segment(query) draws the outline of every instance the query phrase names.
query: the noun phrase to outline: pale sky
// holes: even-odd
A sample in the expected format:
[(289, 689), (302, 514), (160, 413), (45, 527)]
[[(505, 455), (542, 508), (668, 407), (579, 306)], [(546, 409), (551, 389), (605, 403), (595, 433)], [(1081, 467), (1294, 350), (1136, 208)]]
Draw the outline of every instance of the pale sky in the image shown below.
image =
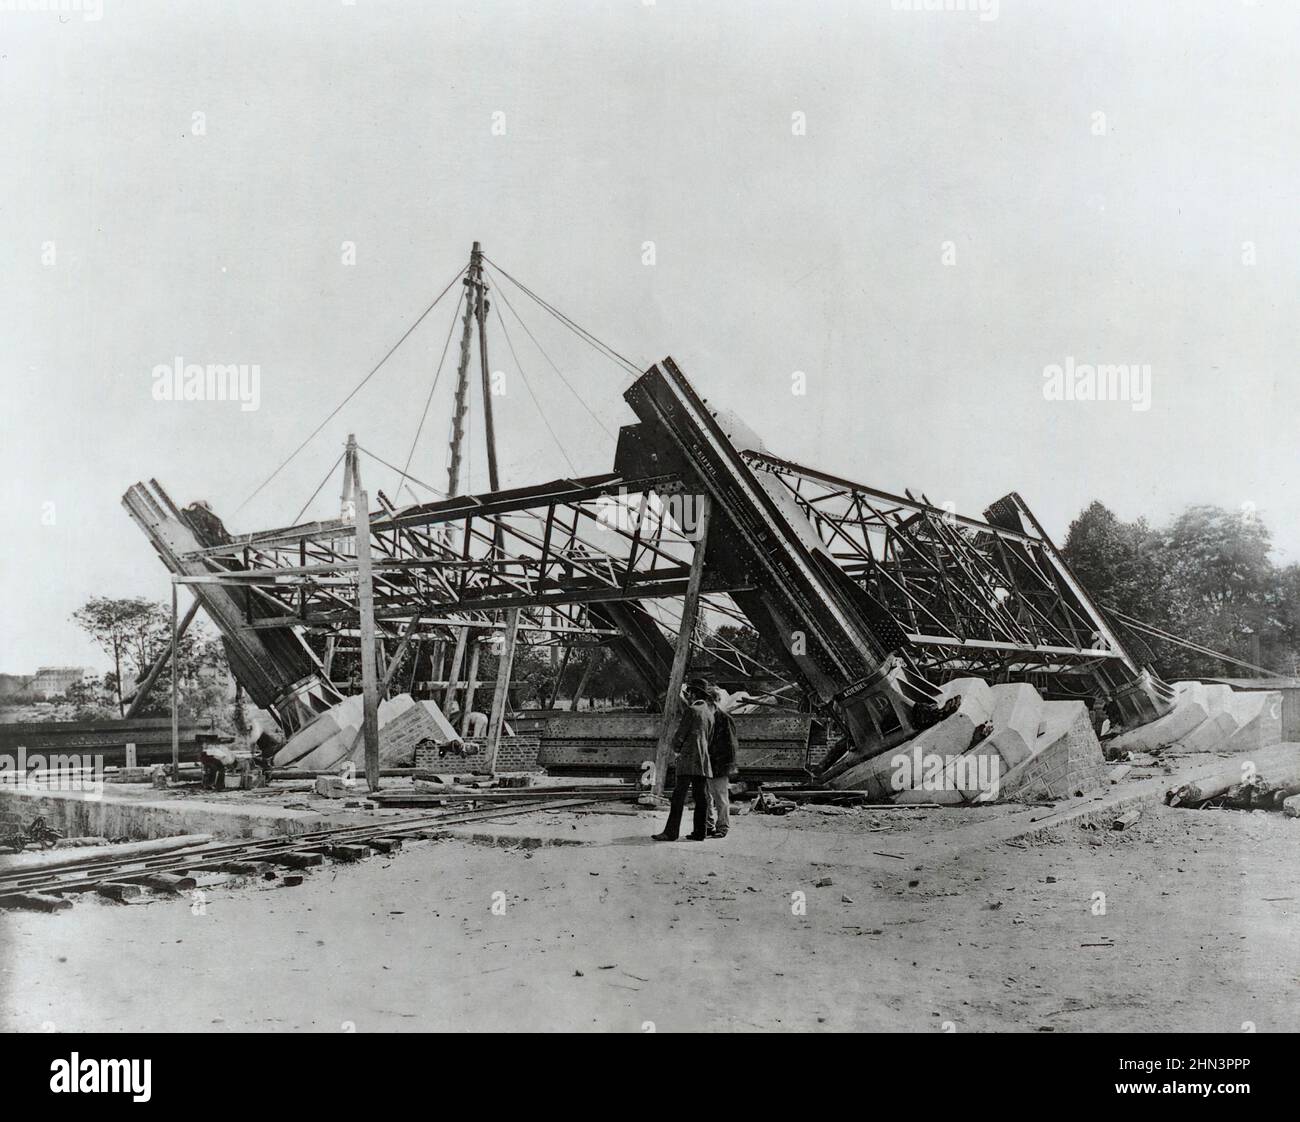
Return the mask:
[[(404, 462), (453, 311), (445, 302), (269, 488), (236, 515), (240, 503), (379, 359), (466, 259), (473, 239), (514, 275), (638, 363), (671, 354), (710, 400), (739, 412), (777, 454), (893, 491), (909, 487), (971, 515), (1015, 488), (1057, 537), (1091, 499), (1161, 523), (1198, 501), (1255, 510), (1274, 531), (1278, 561), (1300, 559), (1295, 487), (1300, 253), (1300, 6), (1285, 1), (1001, 0), (994, 20), (969, 12), (895, 10), (891, 1), (605, 3), (214, 0), (104, 3), (102, 17), (19, 10), (0, 3), (0, 235), (7, 285), (0, 307), (0, 371), (6, 390), (0, 451), (9, 527), (0, 556), (0, 672), (29, 673), (44, 664), (106, 665), (67, 617), (91, 595), (168, 597), (167, 573), (119, 503), (130, 483), (156, 476), (180, 504), (204, 497), (236, 532), (289, 522), (337, 457), (348, 431), (392, 463)], [(509, 390), (496, 404), (504, 484), (538, 482), (568, 473), (497, 332), (490, 346)], [(633, 419), (620, 396), (628, 380), (508, 288), (507, 293), (552, 358), (610, 430)], [(614, 447), (506, 314), (523, 369), (580, 473), (609, 470)], [(259, 365), (261, 404), (154, 401), (152, 369), (174, 361)], [(1065, 362), (1150, 364), (1151, 404), (1045, 400), (1044, 368)], [(445, 372), (411, 471), (444, 487), (451, 373)], [(486, 488), (477, 401), (471, 487)], [(338, 479), (326, 486), (308, 515), (337, 513)], [(366, 485), (393, 491), (394, 474), (366, 463)], [(807, 395), (791, 395), (791, 372), (807, 374)]]

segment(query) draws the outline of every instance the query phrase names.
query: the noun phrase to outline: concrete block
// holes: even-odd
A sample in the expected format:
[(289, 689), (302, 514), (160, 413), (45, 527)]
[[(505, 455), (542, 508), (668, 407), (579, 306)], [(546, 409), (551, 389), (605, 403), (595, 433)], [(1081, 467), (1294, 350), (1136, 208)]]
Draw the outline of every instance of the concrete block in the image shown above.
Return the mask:
[(1231, 710), (1224, 706), (1209, 716), (1187, 735), (1181, 738), (1166, 750), (1171, 754), (1183, 754), (1224, 750), (1239, 726)]
[(346, 699), (296, 732), (274, 756), (273, 763), (275, 767), (301, 766), (306, 768), (306, 758), (338, 734), (341, 726), (341, 719), (355, 708), (357, 717), (351, 722), (355, 727), (360, 721), (360, 697)]
[(1226, 684), (1211, 683), (1202, 685), (1202, 702), (1209, 718), (1231, 709), (1234, 692), (1230, 686)]
[(1234, 695), (1234, 708), (1238, 721), (1238, 729), (1227, 743), (1227, 750), (1234, 753), (1251, 752), (1282, 742), (1282, 709), (1283, 703), (1281, 691), (1242, 691)]
[(1033, 686), (1025, 683), (1009, 683), (992, 686), (990, 693), (992, 711), (988, 722), (995, 732), (965, 752), (951, 757), (945, 768), (941, 782), (923, 781), (921, 786), (933, 802), (958, 803), (998, 797), (1004, 775), (1033, 755), (1042, 723), (1043, 699)]
[(973, 718), (978, 718), (977, 724), (987, 720), (993, 715), (994, 695), (991, 687), (983, 679), (970, 677), (955, 679), (944, 685), (939, 691), (944, 702), (956, 697), (961, 698), (962, 704), (960, 712), (965, 712)]
[(1033, 755), (1002, 777), (1000, 797), (1061, 799), (1068, 797), (1077, 789), (1089, 789), (1100, 784), (1104, 777), (1106, 766), (1100, 744), (1093, 730), (1087, 707), (1082, 701), (1048, 701), (1043, 706), (1044, 732), (1037, 738)]
[(896, 748), (853, 765), (838, 774), (828, 771), (829, 785), (837, 789), (864, 790), (878, 797), (887, 797), (914, 785), (905, 781), (902, 787), (896, 786), (895, 777), (910, 774), (911, 762), (917, 758), (959, 756), (967, 751), (976, 728), (990, 720), (993, 710), (993, 695), (987, 683), (980, 679), (964, 678), (948, 683), (941, 691), (942, 701), (960, 698), (960, 706), (955, 712)]
[[(364, 765), (364, 744), (356, 735), (362, 724), (362, 698), (354, 694), (340, 702), (292, 737), (276, 755), (275, 766), (293, 766), (305, 770), (326, 771), (350, 759), (360, 770)], [(408, 694), (400, 694), (379, 703), (378, 712), (380, 767), (408, 766), (413, 763), (417, 744), (427, 739), (442, 743), (456, 738), (456, 733), (434, 702), (417, 702)]]
[(1176, 695), (1173, 709), (1161, 718), (1120, 735), (1110, 742), (1112, 748), (1127, 751), (1155, 751), (1174, 743), (1191, 732), (1207, 718), (1204, 687), (1198, 682), (1175, 682)]
[(1007, 731), (1015, 732), (1026, 746), (1026, 755), (1039, 734), (1043, 707), (1043, 699), (1036, 689), (1028, 683), (1005, 683), (990, 687), (993, 704), (990, 719), (994, 726), (995, 734)]
[(315, 782), (315, 793), (320, 796), (332, 799), (342, 798), (351, 795), (355, 790), (356, 785), (355, 780), (348, 782), (343, 776), (328, 775), (326, 776), (318, 776)]

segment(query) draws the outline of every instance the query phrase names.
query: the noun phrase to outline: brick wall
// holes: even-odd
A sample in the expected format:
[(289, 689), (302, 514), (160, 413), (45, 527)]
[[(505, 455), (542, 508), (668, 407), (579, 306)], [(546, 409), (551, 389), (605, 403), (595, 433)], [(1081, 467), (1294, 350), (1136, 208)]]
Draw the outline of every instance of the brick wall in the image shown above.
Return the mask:
[[(465, 738), (467, 756), (448, 755), (440, 758), (437, 748), (421, 748), (416, 750), (415, 766), (439, 772), (484, 770), (486, 747), (485, 738)], [(496, 767), (497, 773), (541, 773), (542, 769), (538, 763), (540, 738), (536, 736), (502, 737), (499, 744)]]
[(1069, 730), (1027, 762), (1016, 773), (1013, 780), (1009, 775), (1006, 796), (1015, 799), (1049, 798), (1054, 799), (1068, 798), (1078, 791), (1089, 791), (1103, 783), (1107, 768), (1102, 751), (1080, 704), (1080, 714)]

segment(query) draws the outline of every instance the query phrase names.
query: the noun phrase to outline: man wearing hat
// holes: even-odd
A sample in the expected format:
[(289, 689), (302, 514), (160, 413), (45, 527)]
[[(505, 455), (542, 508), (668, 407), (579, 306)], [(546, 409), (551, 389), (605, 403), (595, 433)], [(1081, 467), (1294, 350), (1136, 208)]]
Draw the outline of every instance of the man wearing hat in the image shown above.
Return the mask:
[(690, 679), (685, 690), (686, 706), (673, 739), (676, 777), (667, 824), (662, 832), (653, 836), (656, 841), (677, 841), (688, 788), (694, 799), (693, 829), (686, 840), (701, 841), (707, 838), (708, 791), (707, 784), (711, 774), (709, 748), (715, 717), (712, 686), (705, 678)]

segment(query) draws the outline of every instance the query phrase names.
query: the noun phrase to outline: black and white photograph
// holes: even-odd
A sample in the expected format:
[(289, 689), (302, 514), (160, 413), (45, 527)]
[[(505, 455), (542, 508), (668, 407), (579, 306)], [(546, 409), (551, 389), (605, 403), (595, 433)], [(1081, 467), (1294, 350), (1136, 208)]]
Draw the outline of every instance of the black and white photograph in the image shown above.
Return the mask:
[[(150, 1098), (147, 1041), (163, 1034), (794, 1033), (1130, 1035), (1123, 1054), (1092, 1065), (1100, 1096), (1249, 1096), (1254, 1035), (1300, 1031), (1300, 379), (1300, 4), (1262, 0), (0, 0), (0, 245), (4, 252), (0, 432), (0, 1030), (56, 1042), (37, 1090)], [(193, 1091), (208, 1056), (240, 1054), (208, 1043), (167, 1065)], [(1011, 1062), (995, 1044), (968, 1088)], [(1157, 1046), (1172, 1033), (1205, 1035), (1193, 1049)]]

